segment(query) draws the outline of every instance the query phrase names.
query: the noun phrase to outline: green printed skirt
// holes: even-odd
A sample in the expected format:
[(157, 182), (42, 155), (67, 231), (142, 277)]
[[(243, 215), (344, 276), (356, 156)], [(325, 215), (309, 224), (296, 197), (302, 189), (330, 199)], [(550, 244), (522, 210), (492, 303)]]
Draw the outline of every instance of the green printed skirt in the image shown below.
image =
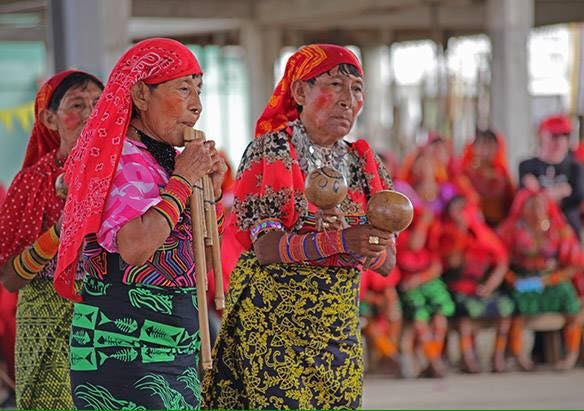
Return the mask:
[(74, 306), (70, 343), (70, 360), (72, 393), (75, 406), (79, 409), (196, 409), (200, 407), (200, 383), (198, 375), (198, 354), (200, 346), (196, 292), (191, 288), (172, 289), (145, 285), (126, 285), (119, 282), (103, 282), (94, 278), (86, 278), (82, 291), (83, 301)]
[(452, 294), (456, 304), (456, 317), (469, 317), (473, 319), (487, 319), (506, 318), (512, 315), (515, 307), (511, 297), (501, 292), (496, 291), (487, 297), (480, 297), (473, 295), (468, 295), (460, 293)]
[(71, 409), (73, 405), (69, 375), (68, 344), (73, 305), (70, 301), (64, 299), (55, 292), (52, 279), (37, 278), (20, 291), (16, 315), (17, 323), (15, 356), (16, 362), (16, 397), (18, 409)]
[(214, 348), (214, 366), (205, 375), (203, 386), (204, 407), (212, 409), (346, 409), (359, 407), (362, 393), (362, 355), (358, 322), (358, 296), (359, 274), (354, 268), (322, 267), (299, 264), (282, 264), (260, 265), (252, 251), (243, 254), (231, 276), (230, 287), (221, 330)]
[(455, 311), (455, 305), (445, 284), (441, 279), (436, 278), (410, 290), (400, 293), (404, 317), (409, 320), (428, 322), (434, 314), (440, 314), (449, 317), (453, 315)]
[(531, 291), (529, 292), (520, 292), (516, 290), (512, 290), (512, 296), (515, 302), (519, 314), (526, 315), (535, 315), (543, 313), (554, 312), (566, 314), (570, 315), (574, 315), (578, 313), (580, 308), (580, 302), (575, 289), (570, 282), (563, 282), (558, 284), (547, 286), (540, 292)]

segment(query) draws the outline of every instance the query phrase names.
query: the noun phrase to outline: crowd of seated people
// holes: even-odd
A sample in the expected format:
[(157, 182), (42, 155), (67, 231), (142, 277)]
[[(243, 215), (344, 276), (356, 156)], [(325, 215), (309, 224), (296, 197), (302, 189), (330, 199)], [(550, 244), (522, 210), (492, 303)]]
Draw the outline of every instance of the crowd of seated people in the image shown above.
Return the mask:
[(394, 177), (395, 189), (407, 195), (415, 206), (413, 223), (398, 236), (396, 269), (386, 279), (372, 272), (364, 272), (361, 289), (363, 329), (371, 370), (387, 358), (403, 377), (427, 376), (440, 378), (446, 374), (446, 346), (449, 329), (456, 330), (461, 372), (480, 373), (482, 369), (477, 350), (477, 333), (482, 325), (495, 328), (490, 370), (497, 372), (508, 371), (511, 358), (518, 369), (528, 371), (534, 369), (531, 351), (527, 352), (523, 340), (528, 319), (552, 312), (563, 319), (561, 357), (553, 366), (559, 370), (572, 369), (578, 361), (584, 321), (584, 254), (579, 240), (581, 227), (580, 213), (584, 198), (584, 148), (570, 150), (571, 122), (565, 115), (555, 115), (544, 120), (538, 129), (539, 149), (535, 157), (520, 162), (517, 182), (508, 168), (503, 136), (491, 130), (480, 131), (457, 157), (448, 139), (430, 132), (427, 142), (411, 152), (399, 166), (389, 155), (385, 159)]

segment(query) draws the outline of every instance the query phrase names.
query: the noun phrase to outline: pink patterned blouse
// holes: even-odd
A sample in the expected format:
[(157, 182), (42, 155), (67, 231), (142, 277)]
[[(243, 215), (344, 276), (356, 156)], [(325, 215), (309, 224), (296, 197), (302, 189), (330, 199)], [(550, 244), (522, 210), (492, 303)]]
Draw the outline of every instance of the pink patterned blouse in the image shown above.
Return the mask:
[[(160, 191), (168, 182), (169, 176), (140, 141), (126, 139), (120, 160), (105, 207), (101, 226), (96, 235), (86, 236), (83, 254), (84, 268), (87, 275), (107, 282), (120, 281), (125, 284), (146, 284), (163, 287), (195, 287), (195, 268), (192, 250), (192, 238), (191, 219), (188, 207), (181, 216), (177, 224), (163, 244), (145, 264), (138, 266), (127, 264), (118, 254), (117, 235), (122, 226), (134, 219), (139, 217), (161, 200)], [(222, 229), (222, 211), (219, 207), (217, 214), (220, 220), (217, 225)]]

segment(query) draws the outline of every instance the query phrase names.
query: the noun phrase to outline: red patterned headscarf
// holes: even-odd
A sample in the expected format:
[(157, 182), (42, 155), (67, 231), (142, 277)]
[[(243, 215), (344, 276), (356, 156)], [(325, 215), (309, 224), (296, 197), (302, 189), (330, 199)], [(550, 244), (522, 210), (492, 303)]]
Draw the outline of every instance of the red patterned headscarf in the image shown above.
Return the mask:
[(73, 151), (66, 164), (66, 179), (69, 189), (64, 212), (64, 221), (61, 235), (57, 267), (54, 279), (56, 291), (63, 297), (77, 301), (82, 300), (75, 292), (74, 285), (75, 265), (83, 239), (88, 234), (97, 232), (101, 223), (101, 216), (120, 157), (132, 111), (131, 89), (133, 85), (140, 81), (150, 84), (158, 84), (188, 75), (203, 74), (200, 66), (193, 53), (184, 45), (174, 40), (162, 38), (152, 38), (137, 43), (122, 56), (112, 71), (105, 88)]
[[(57, 221), (63, 206), (63, 200), (57, 197), (54, 188), (54, 180), (61, 171), (61, 167), (56, 164), (55, 154), (60, 145), (60, 138), (58, 133), (46, 127), (40, 119), (40, 113), (48, 107), (53, 94), (60, 84), (70, 75), (80, 71), (74, 70), (67, 70), (56, 74), (45, 82), (38, 91), (35, 100), (35, 119), (26, 152), (22, 171), (17, 174), (9, 188), (5, 202), (0, 210), (0, 265), (4, 265), (10, 257), (14, 256), (35, 241), (42, 231)], [(35, 172), (22, 172), (31, 166), (35, 166)], [(97, 85), (102, 83), (95, 78)]]
[(296, 80), (308, 80), (326, 72), (340, 64), (349, 64), (355, 66), (363, 76), (362, 68), (355, 54), (346, 48), (337, 45), (327, 44), (315, 44), (303, 47), (291, 56), (287, 63), (283, 77), (276, 87), (264, 111), (256, 123), (256, 138), (270, 131), (279, 131), (285, 128), (288, 122), (298, 119), (299, 115), (296, 104), (291, 94), (291, 85)]

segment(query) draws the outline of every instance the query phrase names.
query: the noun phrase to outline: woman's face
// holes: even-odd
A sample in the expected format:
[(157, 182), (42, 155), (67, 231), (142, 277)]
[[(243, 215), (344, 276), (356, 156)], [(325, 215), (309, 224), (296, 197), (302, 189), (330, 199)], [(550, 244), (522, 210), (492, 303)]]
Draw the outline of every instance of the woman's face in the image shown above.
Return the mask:
[(422, 153), (417, 156), (412, 165), (412, 174), (415, 182), (417, 183), (426, 182), (430, 180), (435, 180), (434, 172), (435, 166), (433, 160), (427, 153)]
[(492, 161), (495, 157), (497, 153), (498, 145), (496, 141), (488, 138), (477, 138), (475, 142), (473, 143), (474, 153), (477, 159), (481, 161)]
[(364, 98), (364, 84), (362, 78), (339, 72), (338, 66), (317, 77), (314, 84), (302, 81), (299, 87), (301, 87), (300, 93), (293, 93), (296, 101), (302, 108), (300, 118), (312, 138), (320, 145), (330, 145), (346, 136), (350, 131), (359, 112), (363, 106)]
[(51, 112), (49, 121), (44, 123), (50, 128), (57, 131), (60, 137), (60, 144), (65, 154), (68, 154), (74, 146), (88, 118), (95, 106), (102, 92), (101, 88), (94, 81), (89, 81), (85, 86), (74, 86), (68, 89), (62, 98), (56, 112)]
[(466, 221), (464, 216), (465, 214), (466, 202), (464, 198), (458, 197), (460, 198), (453, 199), (448, 206), (448, 210), (447, 208), (449, 218), (457, 224), (461, 226), (466, 226)]
[(447, 145), (445, 141), (441, 138), (436, 140), (429, 144), (428, 144), (427, 148), (429, 155), (433, 158), (436, 165), (447, 166), (450, 159), (450, 153)]
[(162, 83), (152, 88), (143, 85), (142, 89), (144, 92), (143, 99), (138, 102), (134, 101), (140, 116), (139, 121), (144, 132), (153, 138), (174, 146), (184, 146), (183, 132), (185, 128), (192, 128), (198, 120), (202, 109), (200, 94), (202, 86), (202, 78), (189, 75)]

